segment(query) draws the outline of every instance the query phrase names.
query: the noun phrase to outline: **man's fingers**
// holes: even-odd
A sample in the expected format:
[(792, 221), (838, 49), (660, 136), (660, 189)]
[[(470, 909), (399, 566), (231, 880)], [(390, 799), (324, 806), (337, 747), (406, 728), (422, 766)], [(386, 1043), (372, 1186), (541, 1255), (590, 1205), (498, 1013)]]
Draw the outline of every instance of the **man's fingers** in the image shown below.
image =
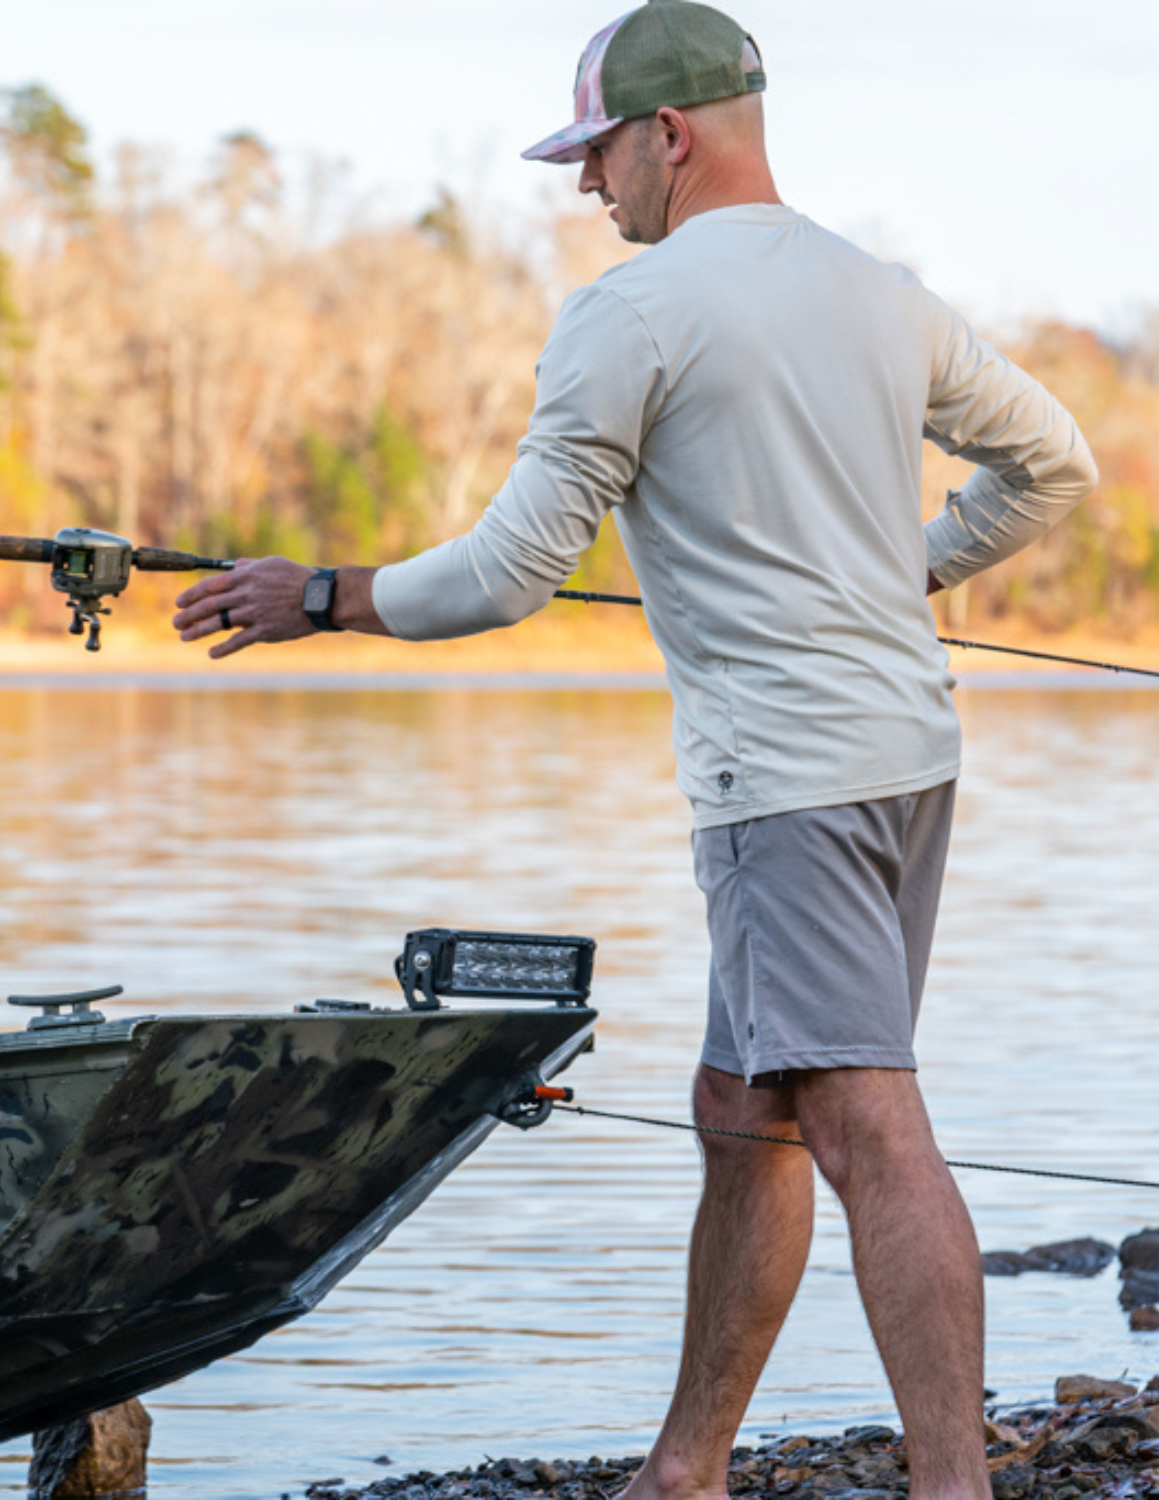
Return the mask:
[(220, 659), (257, 643), (260, 638), (257, 628), (251, 626), (237, 631), (233, 634), (211, 647), (208, 654), (211, 659)]
[(239, 630), (243, 624), (231, 615), (231, 608), (235, 610), (239, 607), (237, 603), (230, 607), (224, 600), (218, 600), (209, 605), (195, 606), (176, 616), (173, 623), (180, 633), (182, 640), (195, 641), (224, 630)]
[(203, 578), (178, 595), (175, 602), (178, 609), (186, 609), (231, 589), (239, 575), (255, 560), (247, 558), (237, 559), (232, 569)]
[(179, 609), (189, 608), (204, 599), (212, 597), (229, 589), (234, 581), (232, 571), (211, 576), (198, 581), (180, 594), (175, 601)]

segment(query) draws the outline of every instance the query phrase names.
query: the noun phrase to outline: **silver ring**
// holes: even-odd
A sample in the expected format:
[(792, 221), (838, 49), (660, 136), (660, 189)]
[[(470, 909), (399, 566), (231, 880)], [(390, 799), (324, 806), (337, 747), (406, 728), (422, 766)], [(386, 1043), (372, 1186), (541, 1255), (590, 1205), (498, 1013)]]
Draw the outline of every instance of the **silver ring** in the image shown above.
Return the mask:
[(221, 624), (221, 628), (226, 631), (232, 630), (232, 624), (228, 608), (221, 610), (219, 616)]

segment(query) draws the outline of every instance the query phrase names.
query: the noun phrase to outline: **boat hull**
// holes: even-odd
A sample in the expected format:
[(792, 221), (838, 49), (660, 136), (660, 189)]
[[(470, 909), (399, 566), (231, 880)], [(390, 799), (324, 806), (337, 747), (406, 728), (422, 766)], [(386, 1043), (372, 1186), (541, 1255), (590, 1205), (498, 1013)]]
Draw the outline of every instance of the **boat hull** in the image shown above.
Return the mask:
[(532, 1072), (549, 1078), (588, 1045), (596, 1013), (584, 1007), (558, 1008), (158, 1019), (121, 1027), (84, 1027), (87, 1037), (39, 1038), (0, 1057), (0, 1441), (140, 1394), (241, 1348), (307, 1311), (496, 1127), (496, 1114)]

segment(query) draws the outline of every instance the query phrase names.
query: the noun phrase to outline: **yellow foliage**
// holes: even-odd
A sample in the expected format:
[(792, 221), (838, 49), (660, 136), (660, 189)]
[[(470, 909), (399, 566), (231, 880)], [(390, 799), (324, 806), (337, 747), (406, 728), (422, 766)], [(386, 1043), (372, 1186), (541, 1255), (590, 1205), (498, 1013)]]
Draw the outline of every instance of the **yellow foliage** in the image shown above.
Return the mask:
[[(141, 151), (122, 151), (117, 182), (100, 192), (84, 226), (59, 225), (50, 239), (13, 235), (4, 262), (4, 320), (19, 332), (0, 343), (0, 531), (48, 534), (69, 519), (119, 532), (142, 544), (183, 545), (213, 553), (276, 550), (309, 561), (374, 560), (406, 554), (468, 528), (505, 477), (534, 400), (534, 366), (563, 292), (629, 253), (600, 215), (569, 209), (517, 242), (488, 235), (447, 192), (417, 224), (364, 227), (321, 244), (307, 242), (284, 212), (277, 162), (257, 138), (238, 136), (208, 182), (182, 196)], [(1112, 348), (1088, 331), (1053, 322), (1029, 329), (1011, 353), (1070, 407), (1094, 450), (1103, 478), (1096, 496), (1043, 542), (935, 605), (955, 629), (998, 614), (1053, 629), (1082, 616), (1123, 626), (1159, 620), (1159, 332), (1138, 359)], [(635, 591), (614, 527), (605, 526), (574, 583), (611, 593)], [(927, 445), (922, 507), (931, 516), (970, 469)]]

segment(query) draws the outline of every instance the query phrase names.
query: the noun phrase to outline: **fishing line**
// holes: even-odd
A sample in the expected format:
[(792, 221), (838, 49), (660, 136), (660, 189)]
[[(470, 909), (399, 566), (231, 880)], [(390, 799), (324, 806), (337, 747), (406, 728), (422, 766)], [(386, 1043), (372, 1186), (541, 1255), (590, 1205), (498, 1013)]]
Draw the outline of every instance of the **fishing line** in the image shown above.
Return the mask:
[[(601, 1110), (566, 1102), (556, 1102), (553, 1108), (571, 1113), (657, 1127), (745, 1140), (761, 1143), (793, 1146), (808, 1150), (806, 1144), (798, 1138), (775, 1137), (767, 1135)], [(946, 1165), (955, 1169), (977, 1170), (1089, 1183), (1146, 1189), (1159, 1191), (1159, 1182), (1037, 1168), (946, 1159)]]
[[(1027, 649), (938, 636), (939, 643), (963, 649), (974, 649), (1117, 673), (1125, 673), (1159, 679), (1159, 670), (1147, 669)], [(642, 606), (642, 600), (637, 597), (576, 590), (559, 589), (553, 597), (587, 603), (602, 603), (635, 606)]]

